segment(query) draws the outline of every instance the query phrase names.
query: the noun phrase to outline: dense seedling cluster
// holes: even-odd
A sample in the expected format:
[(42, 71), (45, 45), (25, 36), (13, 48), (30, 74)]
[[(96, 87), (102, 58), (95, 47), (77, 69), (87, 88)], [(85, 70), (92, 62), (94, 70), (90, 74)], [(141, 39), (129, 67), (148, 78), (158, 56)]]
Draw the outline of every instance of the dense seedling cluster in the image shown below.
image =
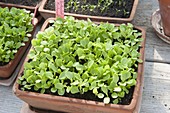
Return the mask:
[(66, 93), (77, 94), (84, 94), (85, 92), (92, 91), (95, 96), (103, 100), (104, 103), (118, 103), (125, 95), (129, 93), (129, 89), (136, 84), (137, 72), (137, 68), (138, 62), (142, 62), (139, 58), (140, 54), (139, 52), (140, 44), (142, 40), (140, 31), (135, 30), (132, 24), (121, 24), (120, 26), (116, 26), (113, 24), (106, 23), (102, 23), (98, 25), (90, 21), (77, 20), (72, 17), (65, 17), (65, 19), (57, 18), (52, 26), (48, 27), (44, 32), (39, 32), (36, 37), (32, 42), (33, 47), (29, 54), (29, 61), (25, 63), (24, 70), (22, 77), (20, 77), (18, 82), (20, 85), (21, 90), (26, 90), (35, 91), (43, 93), (56, 93), (59, 95), (65, 95)]
[(22, 46), (24, 46), (26, 41), (28, 41), (31, 34), (29, 34), (33, 29), (33, 27), (31, 23), (32, 17), (29, 11), (27, 11), (23, 9), (11, 8), (12, 9), (4, 8), (0, 8), (0, 65), (6, 64), (7, 63), (14, 58), (15, 53), (17, 53), (18, 49)]
[(82, 14), (88, 12), (91, 14), (95, 14), (98, 13), (100, 15), (107, 15), (108, 12), (111, 12), (108, 10), (112, 10), (110, 11), (112, 12), (115, 17), (119, 16), (124, 17), (128, 16), (130, 12), (129, 8), (126, 7), (130, 7), (128, 3), (130, 1), (124, 0), (65, 0), (65, 11), (70, 12), (71, 10), (75, 10), (73, 12), (77, 13), (82, 12)]

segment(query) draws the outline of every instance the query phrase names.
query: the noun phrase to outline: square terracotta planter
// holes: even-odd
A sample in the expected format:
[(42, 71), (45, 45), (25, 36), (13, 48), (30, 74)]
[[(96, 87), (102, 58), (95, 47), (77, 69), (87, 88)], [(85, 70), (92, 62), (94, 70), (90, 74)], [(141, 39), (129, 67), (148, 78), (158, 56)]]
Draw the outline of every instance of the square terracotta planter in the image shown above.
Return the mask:
[[(131, 22), (133, 20), (137, 7), (139, 0), (134, 0), (133, 6), (131, 12), (130, 17), (128, 18), (122, 18), (110, 17), (94, 16), (86, 15), (78, 14), (68, 13), (64, 13), (65, 16), (71, 16), (75, 17), (79, 19), (85, 19), (89, 18), (94, 21), (97, 21), (102, 22), (100, 21), (107, 22), (105, 21), (111, 22), (124, 23)], [(44, 9), (45, 6), (48, 0), (43, 0), (41, 6), (39, 7), (39, 11), (42, 16), (46, 19), (51, 17), (55, 17), (56, 14), (55, 11), (49, 10)]]
[[(16, 96), (30, 105), (36, 108), (45, 109), (49, 110), (66, 112), (73, 113), (137, 113), (140, 111), (141, 97), (142, 99), (143, 83), (144, 64), (145, 58), (144, 59), (145, 43), (145, 32), (142, 28), (136, 27), (134, 28), (142, 32), (142, 38), (144, 39), (141, 46), (140, 51), (141, 56), (140, 57), (143, 61), (143, 63), (139, 63), (138, 65), (137, 74), (138, 74), (137, 79), (137, 83), (134, 90), (133, 95), (133, 97), (130, 104), (128, 105), (109, 104), (105, 104), (101, 102), (92, 101), (88, 100), (72, 98), (60, 96), (56, 96), (47, 94), (42, 94), (33, 92), (23, 91), (19, 89), (19, 85), (16, 81), (13, 88), (13, 90)], [(49, 18), (44, 24), (41, 30), (41, 31), (45, 31), (44, 30), (48, 25), (49, 20), (54, 20), (54, 18)], [(22, 75), (23, 69), (23, 65), (18, 76), (19, 77)], [(25, 62), (27, 61), (26, 59)]]
[[(36, 18), (34, 18), (33, 26), (34, 26), (32, 33), (31, 31), (32, 37), (29, 38), (29, 42), (28, 40), (25, 44), (25, 46), (19, 48), (18, 52), (16, 53), (13, 60), (12, 60), (7, 64), (3, 66), (0, 66), (0, 78), (6, 79), (9, 78), (14, 71), (17, 66), (19, 63), (26, 50), (30, 44), (31, 40), (32, 40), (35, 29), (38, 22), (38, 19)], [(14, 6), (12, 5), (10, 5), (0, 4), (0, 7), (8, 7), (10, 8)], [(21, 8), (22, 10), (22, 7), (17, 7), (16, 5), (16, 8)], [(24, 8), (28, 10), (30, 10), (29, 8), (27, 9), (26, 7)]]

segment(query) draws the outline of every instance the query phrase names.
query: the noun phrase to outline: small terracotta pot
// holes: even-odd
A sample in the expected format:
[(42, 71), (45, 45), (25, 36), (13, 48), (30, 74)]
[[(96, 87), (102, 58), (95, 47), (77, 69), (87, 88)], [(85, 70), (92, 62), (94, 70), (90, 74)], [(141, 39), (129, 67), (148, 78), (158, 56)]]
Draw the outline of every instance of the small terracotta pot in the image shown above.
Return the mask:
[[(33, 26), (34, 26), (32, 33), (31, 31), (32, 37), (28, 38), (30, 39), (25, 43), (25, 46), (19, 48), (18, 52), (16, 53), (13, 60), (12, 60), (7, 64), (3, 66), (0, 66), (0, 78), (6, 79), (10, 77), (14, 71), (20, 61), (26, 50), (30, 44), (31, 40), (32, 40), (35, 29), (38, 22), (38, 19), (36, 18), (34, 18)], [(12, 5), (8, 5), (6, 6), (5, 4), (1, 4), (0, 2), (0, 7), (8, 7), (10, 8), (14, 6)], [(30, 10), (29, 7), (28, 9), (26, 7), (24, 8), (28, 10)], [(15, 7), (17, 8), (21, 8), (21, 9), (24, 7)], [(33, 11), (35, 10), (31, 10), (32, 12)]]
[(170, 0), (159, 0), (159, 4), (161, 17), (162, 23), (163, 24), (163, 28), (165, 35), (170, 36)]
[[(73, 113), (137, 113), (140, 111), (141, 97), (142, 99), (143, 83), (144, 64), (145, 58), (144, 59), (145, 43), (145, 32), (142, 28), (136, 27), (134, 27), (138, 30), (142, 32), (142, 37), (144, 40), (140, 49), (140, 53), (141, 55), (140, 59), (144, 60), (143, 61), (143, 63), (139, 63), (138, 66), (137, 75), (138, 73), (137, 79), (137, 83), (134, 90), (133, 95), (133, 97), (130, 104), (128, 105), (107, 104), (100, 102), (99, 102), (81, 99), (72, 98), (60, 96), (56, 96), (48, 94), (42, 94), (33, 92), (23, 91), (19, 89), (19, 85), (16, 81), (13, 88), (13, 90), (16, 96), (30, 105), (36, 108), (45, 109), (49, 110), (66, 112)], [(41, 31), (44, 31), (45, 28), (48, 27), (49, 23), (50, 20), (54, 20), (54, 18), (48, 18), (50, 19), (46, 20), (42, 27)], [(22, 68), (19, 73), (18, 77), (22, 76), (23, 69), (23, 65)], [(24, 61), (27, 62), (28, 58)]]
[[(131, 13), (129, 18), (124, 18), (108, 17), (96, 16), (84, 15), (80, 14), (68, 13), (64, 13), (65, 16), (71, 16), (75, 17), (79, 19), (82, 19), (87, 20), (87, 18), (92, 19), (90, 20), (95, 21), (102, 22), (100, 21), (106, 22), (110, 22), (114, 23), (112, 22), (116, 23), (114, 22), (120, 23), (124, 23), (131, 22), (133, 20), (137, 7), (139, 0), (134, 0), (133, 6), (131, 12)], [(42, 0), (42, 3), (40, 7), (39, 6), (39, 11), (42, 16), (46, 19), (52, 17), (56, 17), (56, 12), (51, 10), (48, 10), (44, 9), (45, 6), (48, 0)]]

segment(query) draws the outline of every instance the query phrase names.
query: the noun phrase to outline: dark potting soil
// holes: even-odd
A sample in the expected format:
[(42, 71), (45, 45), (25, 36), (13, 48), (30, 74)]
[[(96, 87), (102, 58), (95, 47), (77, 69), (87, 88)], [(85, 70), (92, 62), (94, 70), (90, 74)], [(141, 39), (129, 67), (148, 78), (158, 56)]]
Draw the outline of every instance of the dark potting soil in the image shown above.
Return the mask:
[[(62, 96), (65, 97), (67, 97), (81, 99), (90, 100), (99, 102), (103, 102), (103, 99), (100, 99), (91, 92), (93, 91), (89, 91), (83, 94), (76, 94), (66, 93)], [(129, 90), (129, 94), (125, 94), (124, 98), (122, 98), (118, 104), (123, 105), (129, 105), (130, 104), (133, 97), (133, 94), (135, 86), (131, 87)], [(46, 90), (45, 94), (47, 94), (59, 96), (57, 93), (51, 93), (50, 90)], [(35, 92), (40, 93), (40, 89), (39, 91), (35, 91), (33, 87), (29, 90), (25, 89), (27, 91)], [(19, 88), (21, 91), (21, 87), (24, 87), (20, 85)], [(112, 102), (114, 99), (109, 100)], [(110, 95), (109, 97), (111, 97)]]
[(8, 61), (8, 63), (4, 62), (0, 62), (0, 66), (3, 66), (9, 63)]
[(53, 10), (54, 12), (55, 8), (55, 0), (48, 0), (46, 4), (45, 5), (44, 9), (51, 10)]
[[(74, 95), (70, 93), (69, 94), (67, 93), (63, 96), (68, 97), (80, 99), (90, 100), (99, 102), (103, 102), (103, 99), (100, 99), (91, 92), (93, 91), (88, 91), (90, 92), (87, 92), (83, 94), (74, 94)], [(120, 102), (117, 104), (124, 105), (129, 105), (131, 102), (134, 90), (134, 87), (133, 87), (129, 90), (129, 94), (126, 94), (124, 98), (122, 98)], [(110, 102), (111, 102), (115, 99), (111, 99)]]
[[(112, 17), (122, 18), (126, 18), (130, 17), (131, 11), (133, 6), (134, 0), (122, 0), (122, 4), (122, 5), (118, 5), (120, 0), (113, 0), (114, 2), (113, 4), (109, 6), (107, 10), (104, 10), (102, 13), (99, 7), (93, 9), (95, 10), (91, 11), (90, 11), (89, 7), (88, 9), (82, 10), (81, 6), (83, 6), (88, 5), (88, 6), (92, 5), (96, 5), (98, 2), (98, 0), (88, 0), (88, 3), (84, 3), (84, 0), (74, 0), (72, 1), (76, 1), (80, 4), (79, 5), (77, 9), (76, 11), (75, 8), (72, 4), (72, 7), (68, 9), (66, 9), (67, 5), (67, 3), (71, 0), (65, 0), (64, 6), (65, 12), (69, 13), (73, 13), (87, 15), (95, 16)], [(51, 10), (55, 10), (55, 0), (48, 0), (47, 4), (45, 5), (45, 9)], [(104, 3), (104, 2), (99, 6), (103, 7)], [(125, 3), (124, 6), (123, 3), (124, 3)]]
[(21, 5), (30, 6), (34, 6), (34, 7), (42, 0), (0, 0), (0, 2), (9, 3)]

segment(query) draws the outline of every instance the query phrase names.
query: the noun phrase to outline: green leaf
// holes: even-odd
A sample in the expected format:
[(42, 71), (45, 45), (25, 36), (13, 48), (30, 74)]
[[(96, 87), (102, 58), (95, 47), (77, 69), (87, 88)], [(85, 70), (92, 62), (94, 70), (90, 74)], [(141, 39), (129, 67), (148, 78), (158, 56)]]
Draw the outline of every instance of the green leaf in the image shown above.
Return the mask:
[(123, 91), (119, 93), (118, 92), (118, 96), (122, 98), (125, 96), (125, 92)]
[(118, 104), (119, 100), (117, 99), (116, 98), (113, 102), (114, 104)]
[(96, 81), (94, 81), (91, 83), (90, 90), (91, 90), (95, 88), (97, 86)]
[(53, 63), (49, 62), (48, 67), (54, 71), (55, 72), (57, 72), (57, 68)]
[(112, 42), (107, 42), (106, 45), (106, 51), (107, 51), (113, 48)]
[(65, 86), (61, 83), (56, 83), (55, 86), (55, 88), (59, 89), (63, 89), (64, 87)]
[(117, 98), (118, 96), (118, 94), (116, 93), (112, 93), (111, 96), (113, 98)]
[(41, 52), (43, 49), (43, 47), (41, 46), (36, 46), (34, 47), (37, 52)]
[(140, 63), (142, 63), (144, 61), (140, 59), (136, 60)]
[(75, 66), (77, 70), (80, 71), (84, 69), (84, 66), (79, 63), (80, 62), (75, 62), (73, 65), (74, 68)]
[(40, 93), (43, 93), (41, 94), (45, 93), (45, 89), (41, 89)]
[(78, 93), (79, 91), (78, 87), (76, 86), (72, 86), (71, 89), (71, 93), (74, 94)]
[(105, 104), (109, 104), (110, 102), (110, 98), (109, 97), (105, 97), (103, 101)]
[(95, 86), (95, 88), (93, 88), (93, 94), (98, 95), (98, 90)]
[(65, 72), (63, 72), (59, 75), (59, 79), (64, 80), (62, 79), (66, 79), (67, 75)]
[(74, 76), (73, 77), (73, 73), (68, 71), (68, 72), (65, 73), (67, 77), (67, 78), (71, 80)]
[(92, 61), (89, 61), (87, 65), (89, 69), (90, 68), (91, 68), (94, 63), (94, 60), (90, 60)]
[(65, 93), (65, 89), (63, 88), (64, 89), (59, 89), (58, 92), (59, 95), (64, 95)]
[(43, 52), (44, 51), (45, 52), (49, 52), (51, 50), (48, 48), (44, 48)]
[(34, 82), (36, 83), (40, 83), (42, 81), (39, 79)]
[(102, 86), (104, 87), (101, 87), (101, 89), (108, 97), (108, 88), (106, 86)]
[(103, 93), (99, 93), (98, 96), (98, 98), (104, 98), (104, 94)]
[(41, 45), (48, 45), (48, 42), (47, 41), (43, 41), (42, 40)]
[(71, 85), (78, 85), (80, 82), (77, 80), (73, 82), (72, 81)]
[(40, 68), (42, 69), (46, 69), (47, 67), (47, 63), (41, 62), (39, 65)]
[(121, 77), (120, 77), (122, 81), (123, 82), (130, 78), (131, 77), (131, 73), (129, 71), (125, 70), (120, 73)]
[(79, 47), (76, 51), (76, 52), (78, 56), (82, 56), (84, 54), (84, 50), (80, 48)]
[(84, 47), (86, 47), (89, 42), (88, 38), (84, 38), (84, 39), (80, 41), (80, 45)]
[(59, 67), (63, 70), (66, 70), (67, 68), (63, 65)]
[(62, 59), (56, 59), (55, 62), (57, 66), (62, 66), (63, 64), (63, 63)]
[(108, 88), (109, 90), (113, 90), (114, 88), (117, 84), (117, 82), (115, 82), (114, 78), (110, 83)]
[(24, 85), (24, 89), (25, 88), (29, 90), (31, 89), (31, 86), (29, 85)]
[(67, 85), (66, 92), (69, 93), (70, 93), (72, 87), (68, 86)]
[(54, 74), (53, 76), (52, 72), (48, 71), (46, 72), (45, 73), (46, 77), (50, 79), (53, 79)]
[(131, 79), (126, 82), (126, 83), (130, 85), (131, 86), (137, 85), (136, 84), (136, 80), (135, 79)]
[(117, 92), (121, 92), (122, 90), (120, 86), (116, 86), (118, 87), (115, 87), (113, 91)]
[(53, 87), (52, 89), (51, 87), (51, 92), (53, 93), (57, 92), (57, 88)]

